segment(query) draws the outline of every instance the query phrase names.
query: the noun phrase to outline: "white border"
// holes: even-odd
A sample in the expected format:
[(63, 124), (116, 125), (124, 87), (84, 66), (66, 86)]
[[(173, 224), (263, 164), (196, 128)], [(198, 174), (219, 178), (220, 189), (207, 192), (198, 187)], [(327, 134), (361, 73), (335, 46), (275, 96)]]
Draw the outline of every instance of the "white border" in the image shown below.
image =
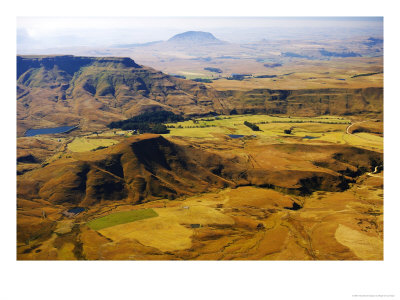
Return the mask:
[[(103, 0), (91, 1), (76, 0), (60, 1), (21, 0), (7, 3), (7, 8), (2, 8), (1, 35), (1, 117), (3, 138), (1, 145), (1, 167), (2, 203), (1, 234), (1, 299), (109, 299), (265, 299), (354, 299), (353, 294), (395, 294), (399, 298), (398, 272), (399, 252), (397, 215), (399, 211), (396, 184), (398, 165), (396, 142), (398, 131), (399, 98), (396, 86), (399, 74), (398, 11), (394, 4), (372, 1), (256, 1), (252, 0), (230, 1), (205, 0), (197, 1), (144, 1), (107, 1)], [(15, 99), (15, 28), (16, 16), (384, 16), (385, 37), (385, 262), (90, 262), (16, 262), (15, 245)]]

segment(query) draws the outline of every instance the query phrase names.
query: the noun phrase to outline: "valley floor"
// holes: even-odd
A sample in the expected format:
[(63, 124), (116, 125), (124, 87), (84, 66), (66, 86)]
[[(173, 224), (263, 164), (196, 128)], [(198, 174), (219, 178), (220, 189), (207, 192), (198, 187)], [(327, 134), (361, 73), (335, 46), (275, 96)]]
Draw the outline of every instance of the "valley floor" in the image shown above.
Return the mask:
[[(175, 145), (219, 155), (244, 159), (254, 174), (268, 174), (253, 178), (247, 183), (239, 183), (235, 186), (210, 186), (202, 192), (188, 192), (173, 199), (158, 197), (134, 202), (129, 198), (98, 201), (89, 206), (78, 203), (55, 203), (44, 196), (46, 184), (40, 188), (31, 186), (35, 180), (47, 180), (43, 168), (72, 165), (90, 157), (104, 157), (121, 143), (132, 139), (128, 131), (76, 132), (70, 135), (26, 137), (18, 139), (18, 164), (17, 235), (17, 259), (22, 260), (65, 260), (76, 259), (99, 260), (377, 260), (383, 260), (383, 174), (381, 160), (383, 156), (383, 123), (375, 120), (326, 116), (313, 118), (298, 118), (285, 116), (235, 115), (204, 118), (168, 125), (171, 131), (163, 137)], [(320, 174), (322, 182), (307, 181), (306, 174)], [(242, 124), (246, 121), (257, 124), (261, 131), (254, 131)], [(106, 166), (94, 170), (116, 178), (115, 171), (106, 171)], [(83, 206), (84, 210), (76, 214), (66, 212), (76, 206)], [(168, 179), (153, 171), (155, 177), (166, 184)], [(218, 170), (213, 172), (223, 180), (227, 180)], [(347, 185), (337, 185), (340, 180), (345, 181)], [(58, 189), (50, 193), (60, 193)], [(291, 133), (285, 134), (287, 128)]]

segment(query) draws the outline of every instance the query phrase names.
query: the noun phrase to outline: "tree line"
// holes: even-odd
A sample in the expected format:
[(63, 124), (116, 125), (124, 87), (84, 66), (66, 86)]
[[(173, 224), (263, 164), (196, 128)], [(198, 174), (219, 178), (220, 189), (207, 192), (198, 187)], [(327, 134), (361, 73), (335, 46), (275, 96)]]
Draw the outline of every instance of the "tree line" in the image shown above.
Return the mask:
[(155, 112), (147, 112), (129, 119), (120, 121), (114, 121), (107, 125), (111, 129), (119, 128), (123, 130), (136, 130), (142, 133), (159, 133), (157, 134), (169, 133), (168, 127), (162, 123), (173, 123), (185, 120), (181, 115), (177, 115), (171, 112), (165, 111), (157, 111)]

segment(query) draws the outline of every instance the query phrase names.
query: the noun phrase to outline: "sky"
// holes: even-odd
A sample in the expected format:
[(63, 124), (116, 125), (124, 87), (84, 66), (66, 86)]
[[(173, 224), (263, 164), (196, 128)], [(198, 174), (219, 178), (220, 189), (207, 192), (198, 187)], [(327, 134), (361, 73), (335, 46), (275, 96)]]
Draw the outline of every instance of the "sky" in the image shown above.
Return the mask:
[(143, 43), (161, 40), (166, 40), (176, 34), (191, 30), (207, 31), (213, 33), (217, 38), (230, 42), (242, 43), (255, 42), (264, 39), (292, 39), (307, 38), (311, 39), (326, 38), (348, 38), (354, 36), (366, 36), (383, 37), (383, 18), (379, 17), (17, 17), (17, 49), (25, 52), (31, 49), (41, 49), (71, 47), (92, 47), (109, 46), (117, 44)]

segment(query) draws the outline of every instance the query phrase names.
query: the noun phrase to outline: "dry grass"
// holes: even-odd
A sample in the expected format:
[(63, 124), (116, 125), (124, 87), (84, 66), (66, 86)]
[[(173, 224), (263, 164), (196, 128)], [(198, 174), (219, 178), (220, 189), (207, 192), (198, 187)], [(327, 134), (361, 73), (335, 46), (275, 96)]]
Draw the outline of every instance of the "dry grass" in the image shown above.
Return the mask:
[(383, 241), (376, 237), (361, 233), (361, 232), (350, 228), (344, 225), (340, 224), (336, 230), (335, 237), (338, 242), (348, 247), (360, 258), (364, 260), (383, 260)]
[(111, 139), (98, 139), (82, 137), (77, 137), (68, 145), (68, 149), (73, 152), (81, 152), (90, 151), (95, 149), (99, 147), (107, 147), (118, 143), (118, 141)]

